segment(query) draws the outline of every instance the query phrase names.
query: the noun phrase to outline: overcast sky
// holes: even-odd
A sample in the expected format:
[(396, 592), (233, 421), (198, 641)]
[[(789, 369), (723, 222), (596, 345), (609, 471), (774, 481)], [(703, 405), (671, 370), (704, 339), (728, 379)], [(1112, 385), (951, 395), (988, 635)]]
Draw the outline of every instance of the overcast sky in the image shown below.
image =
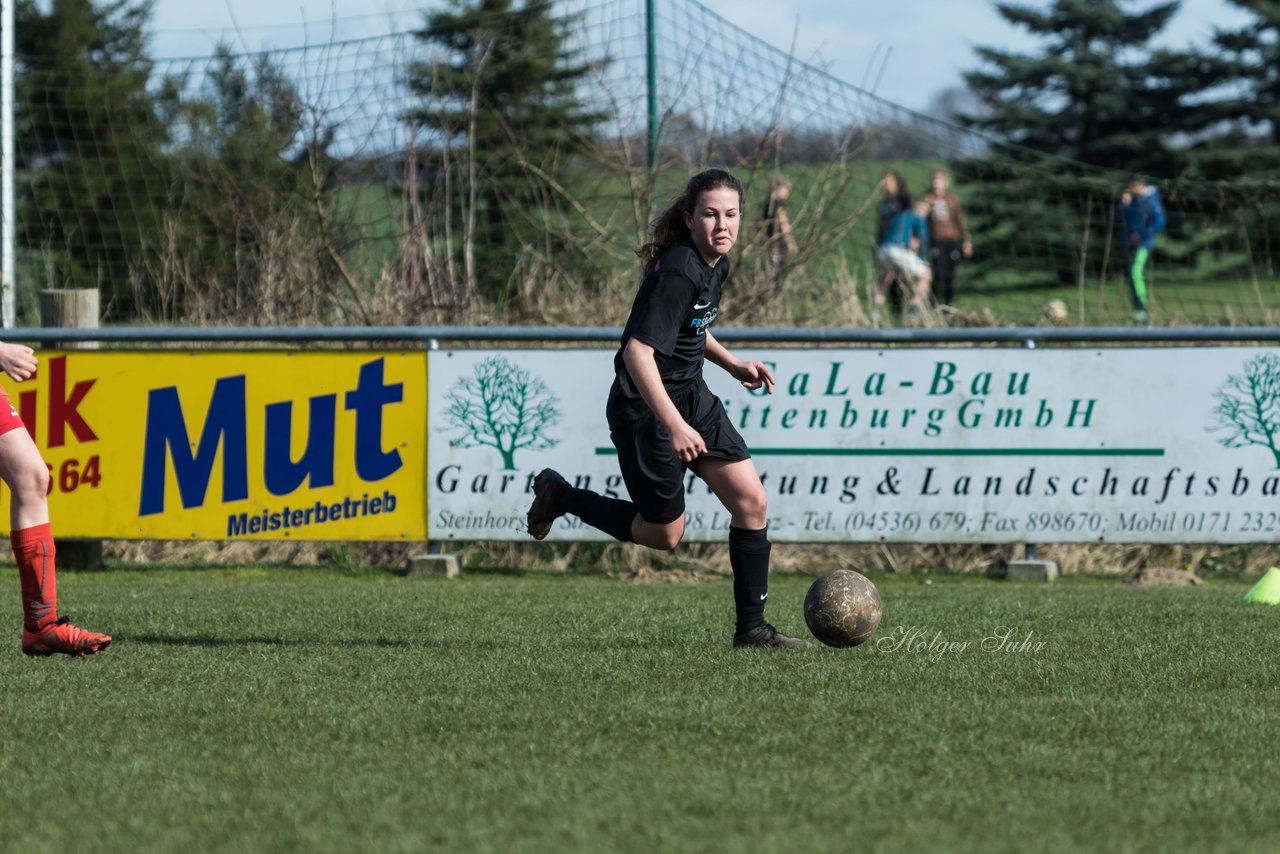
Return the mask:
[[(840, 80), (873, 89), (888, 100), (923, 111), (938, 91), (961, 83), (961, 72), (975, 67), (974, 44), (1026, 51), (1034, 46), (1021, 31), (1006, 26), (987, 0), (703, 0), (713, 11), (756, 36), (787, 51), (794, 37), (799, 58), (819, 60)], [(159, 58), (208, 55), (220, 40), (230, 41), (241, 51), (289, 47), (365, 37), (415, 28), (423, 21), (422, 8), (440, 4), (390, 0), (154, 0), (152, 51)], [(1183, 0), (1182, 7), (1159, 43), (1179, 47), (1206, 42), (1214, 26), (1234, 26), (1248, 18), (1223, 0)], [(1154, 2), (1141, 2), (1130, 8), (1149, 8)]]

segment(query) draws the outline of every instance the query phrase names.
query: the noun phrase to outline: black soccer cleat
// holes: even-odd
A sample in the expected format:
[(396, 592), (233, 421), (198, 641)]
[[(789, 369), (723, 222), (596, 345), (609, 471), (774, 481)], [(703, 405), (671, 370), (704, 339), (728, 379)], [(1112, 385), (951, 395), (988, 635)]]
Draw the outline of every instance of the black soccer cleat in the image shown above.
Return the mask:
[(733, 648), (766, 647), (804, 648), (809, 645), (807, 641), (782, 634), (772, 625), (766, 623), (757, 627), (735, 635), (733, 641)]
[(536, 540), (542, 540), (548, 535), (555, 520), (564, 514), (563, 510), (557, 508), (557, 499), (561, 490), (570, 486), (558, 472), (548, 468), (543, 470), (535, 477), (533, 485), (534, 498), (527, 515), (527, 531)]

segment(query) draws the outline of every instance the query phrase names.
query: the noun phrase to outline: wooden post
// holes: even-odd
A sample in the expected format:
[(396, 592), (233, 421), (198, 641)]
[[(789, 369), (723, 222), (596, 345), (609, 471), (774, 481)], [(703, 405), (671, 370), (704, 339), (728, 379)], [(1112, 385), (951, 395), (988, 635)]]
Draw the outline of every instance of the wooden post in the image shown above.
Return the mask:
[[(100, 302), (99, 291), (95, 289), (58, 289), (41, 291), (41, 312), (42, 326), (46, 328), (99, 328)], [(98, 540), (56, 538), (58, 519), (52, 520), (56, 541), (58, 568), (68, 570), (100, 570), (104, 568), (102, 542)], [(99, 341), (79, 342), (53, 342), (50, 346), (59, 349), (98, 349)]]
[[(41, 309), (42, 327), (47, 328), (99, 328), (100, 303), (99, 291), (95, 289), (57, 289), (41, 291)], [(100, 343), (96, 342), (53, 342), (52, 346), (58, 349), (97, 349)]]

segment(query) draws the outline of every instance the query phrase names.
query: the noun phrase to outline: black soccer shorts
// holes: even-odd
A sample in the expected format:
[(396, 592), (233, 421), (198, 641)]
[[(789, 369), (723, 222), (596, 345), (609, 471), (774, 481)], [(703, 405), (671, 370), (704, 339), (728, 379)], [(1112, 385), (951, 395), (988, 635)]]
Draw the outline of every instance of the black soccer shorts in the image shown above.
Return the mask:
[(743, 439), (731, 422), (720, 399), (711, 392), (700, 376), (690, 387), (672, 395), (672, 402), (688, 424), (700, 433), (707, 446), (707, 451), (690, 465), (680, 461), (673, 449), (670, 433), (646, 405), (632, 419), (616, 421), (611, 430), (611, 439), (618, 451), (620, 469), (632, 501), (645, 521), (655, 524), (668, 524), (685, 514), (685, 472), (701, 460), (709, 458), (733, 461), (749, 459), (751, 455)]

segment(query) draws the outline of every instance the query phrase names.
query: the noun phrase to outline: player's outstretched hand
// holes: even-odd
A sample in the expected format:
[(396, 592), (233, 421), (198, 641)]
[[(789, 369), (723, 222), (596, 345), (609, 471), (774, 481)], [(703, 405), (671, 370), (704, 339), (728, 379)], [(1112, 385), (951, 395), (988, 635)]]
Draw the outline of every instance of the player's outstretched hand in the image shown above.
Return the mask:
[(774, 376), (766, 365), (757, 361), (751, 362), (742, 362), (735, 366), (730, 372), (733, 377), (741, 382), (744, 387), (754, 390), (764, 386), (768, 394), (772, 394), (772, 390), (775, 383)]
[(32, 348), (23, 345), (4, 342), (0, 342), (0, 369), (14, 381), (22, 382), (30, 378), (35, 373), (38, 366), (38, 360)]

